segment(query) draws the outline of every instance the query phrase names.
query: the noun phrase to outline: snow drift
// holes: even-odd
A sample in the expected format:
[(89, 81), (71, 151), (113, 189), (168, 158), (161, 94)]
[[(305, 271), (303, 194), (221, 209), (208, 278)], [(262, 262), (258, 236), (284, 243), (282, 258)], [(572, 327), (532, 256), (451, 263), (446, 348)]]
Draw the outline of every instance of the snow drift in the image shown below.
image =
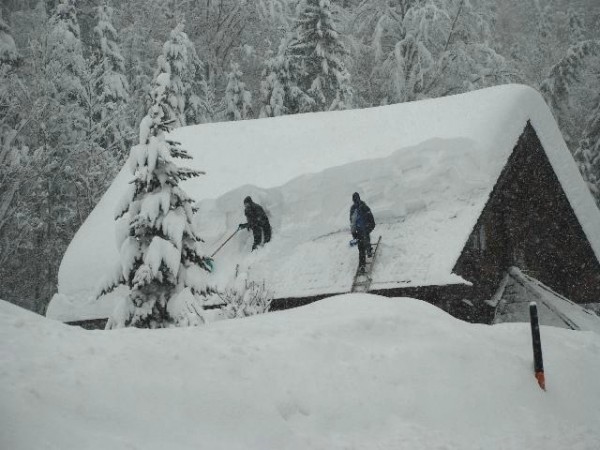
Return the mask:
[(130, 329), (89, 332), (37, 316), (0, 301), (0, 448), (9, 449), (199, 449), (448, 449), (596, 450), (600, 439), (600, 336), (594, 333), (541, 327), (548, 392), (542, 392), (533, 378), (530, 331), (527, 324), (474, 325), (461, 322), (425, 302), (409, 299), (390, 299), (363, 294), (334, 297), (297, 309), (243, 319), (223, 321), (201, 328), (151, 330)]

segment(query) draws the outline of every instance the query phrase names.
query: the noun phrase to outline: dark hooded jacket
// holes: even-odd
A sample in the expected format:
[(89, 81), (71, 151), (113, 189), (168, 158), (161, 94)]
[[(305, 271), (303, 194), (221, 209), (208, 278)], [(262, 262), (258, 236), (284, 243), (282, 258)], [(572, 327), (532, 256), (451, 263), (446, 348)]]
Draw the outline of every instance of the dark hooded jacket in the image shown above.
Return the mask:
[(247, 222), (249, 228), (262, 227), (269, 225), (269, 221), (267, 216), (263, 208), (259, 205), (253, 202), (251, 198), (247, 197), (244, 201), (245, 210), (244, 210)]
[(350, 222), (352, 235), (356, 238), (362, 235), (371, 233), (375, 227), (375, 223), (374, 218), (370, 209), (365, 202), (361, 200), (358, 193), (353, 194), (353, 203), (350, 209)]

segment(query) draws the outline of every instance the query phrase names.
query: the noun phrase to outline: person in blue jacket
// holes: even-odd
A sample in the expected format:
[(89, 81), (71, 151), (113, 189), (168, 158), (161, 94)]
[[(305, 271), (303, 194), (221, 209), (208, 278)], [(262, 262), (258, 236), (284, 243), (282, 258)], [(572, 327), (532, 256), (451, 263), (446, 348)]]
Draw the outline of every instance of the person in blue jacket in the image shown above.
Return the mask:
[(258, 246), (269, 242), (271, 238), (271, 227), (267, 216), (263, 208), (258, 204), (253, 202), (250, 196), (247, 196), (244, 200), (244, 210), (247, 221), (247, 223), (238, 225), (240, 229), (247, 229), (252, 230), (254, 238), (254, 242), (252, 247), (252, 251), (257, 249)]
[(350, 209), (350, 225), (353, 238), (357, 240), (359, 253), (359, 273), (365, 273), (366, 256), (372, 257), (371, 253), (370, 234), (375, 227), (375, 223), (373, 215), (370, 209), (365, 202), (361, 200), (359, 195), (356, 191), (352, 196), (353, 203)]

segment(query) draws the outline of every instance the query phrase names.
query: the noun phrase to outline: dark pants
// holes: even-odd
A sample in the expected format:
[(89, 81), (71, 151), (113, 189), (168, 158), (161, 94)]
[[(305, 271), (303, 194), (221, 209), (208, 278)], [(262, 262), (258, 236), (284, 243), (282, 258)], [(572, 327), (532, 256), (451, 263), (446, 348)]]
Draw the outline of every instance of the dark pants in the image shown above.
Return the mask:
[(254, 240), (253, 249), (257, 247), (262, 243), (268, 243), (271, 238), (271, 228), (269, 223), (259, 225), (252, 227), (253, 237), (254, 235)]
[(358, 240), (359, 262), (359, 267), (364, 267), (366, 264), (366, 254), (369, 253), (370, 255), (370, 233), (360, 233), (358, 236)]

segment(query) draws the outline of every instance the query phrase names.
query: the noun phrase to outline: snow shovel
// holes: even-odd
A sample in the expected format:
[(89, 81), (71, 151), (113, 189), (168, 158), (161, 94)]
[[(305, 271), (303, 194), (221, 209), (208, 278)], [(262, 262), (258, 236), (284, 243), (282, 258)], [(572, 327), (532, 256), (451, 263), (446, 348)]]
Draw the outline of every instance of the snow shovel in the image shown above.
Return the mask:
[(210, 256), (212, 258), (231, 240), (238, 232), (240, 229), (241, 228), (237, 228), (235, 232), (226, 239)]

